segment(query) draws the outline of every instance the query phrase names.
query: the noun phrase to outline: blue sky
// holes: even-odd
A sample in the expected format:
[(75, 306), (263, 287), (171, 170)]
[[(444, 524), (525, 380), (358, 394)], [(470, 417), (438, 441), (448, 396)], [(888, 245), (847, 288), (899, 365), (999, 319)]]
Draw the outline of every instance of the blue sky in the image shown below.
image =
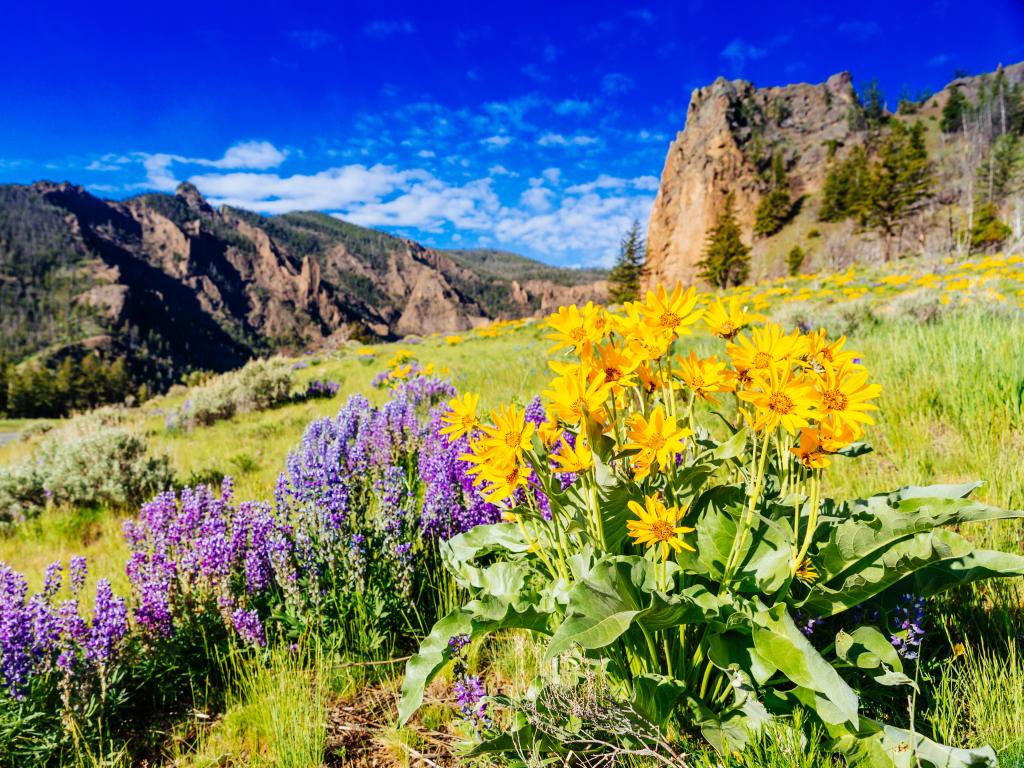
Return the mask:
[(566, 265), (607, 264), (631, 219), (647, 220), (670, 140), (683, 128), (690, 92), (720, 75), (753, 80), (759, 86), (822, 81), (835, 71), (850, 70), (858, 87), (877, 77), (893, 108), (904, 86), (912, 93), (943, 87), (957, 69), (975, 73), (1024, 59), (1024, 4), (1021, 0), (888, 2), (732, 2), (349, 3), (249, 2), (237, 5), (209, 0), (203, 3), (8, 3), (0, 35), (0, 181), (71, 180), (102, 196), (124, 197), (148, 190), (171, 191), (181, 180), (191, 180), (215, 203), (228, 203), (268, 213), (314, 208), (441, 247), (494, 246)]

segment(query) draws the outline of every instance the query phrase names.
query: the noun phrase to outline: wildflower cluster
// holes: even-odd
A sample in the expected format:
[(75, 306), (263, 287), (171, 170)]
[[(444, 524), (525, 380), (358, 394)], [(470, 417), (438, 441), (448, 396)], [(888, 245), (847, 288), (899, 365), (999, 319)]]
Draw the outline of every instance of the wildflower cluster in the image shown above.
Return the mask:
[[(460, 458), (485, 500), (500, 510), (503, 522), (476, 527), (450, 541), (444, 564), (471, 600), (439, 622), (408, 667), (399, 714), (404, 721), (417, 708), (427, 681), (456, 654), (448, 638), (510, 627), (530, 628), (546, 638), (548, 660), (570, 653), (595, 663), (642, 717), (659, 726), (696, 729), (721, 750), (738, 749), (769, 722), (806, 706), (831, 735), (836, 751), (891, 766), (895, 741), (910, 733), (869, 721), (859, 710), (858, 689), (913, 684), (901, 670), (921, 623), (909, 612), (891, 636), (869, 622), (838, 634), (821, 655), (792, 617), (802, 615), (805, 631), (870, 600), (927, 567), (930, 579), (914, 582), (921, 597), (956, 583), (1024, 570), (1024, 560), (1003, 552), (972, 561), (970, 545), (942, 525), (1014, 515), (965, 499), (974, 486), (911, 487), (847, 503), (823, 497), (824, 475), (837, 456), (853, 458), (870, 449), (862, 442), (881, 394), (860, 354), (820, 330), (793, 330), (768, 322), (737, 294), (707, 300), (679, 285), (670, 291), (662, 287), (614, 312), (592, 304), (563, 307), (547, 319), (554, 377), (538, 402), (525, 409), (506, 403), (482, 418), (475, 393), (450, 399), (439, 432), (467, 448)], [(697, 327), (719, 340), (724, 351), (708, 357), (682, 345)], [(947, 748), (928, 743), (941, 756)]]
[(308, 399), (332, 398), (337, 395), (341, 385), (337, 381), (314, 379), (308, 383), (302, 399), (310, 400)]
[(62, 563), (56, 562), (47, 567), (42, 591), (29, 595), (26, 579), (8, 566), (0, 564), (0, 681), (8, 695), (17, 700), (23, 699), (31, 687), (48, 681), (58, 686), (66, 710), (84, 704), (90, 695), (105, 697), (109, 673), (121, 656), (128, 631), (128, 611), (124, 600), (113, 595), (109, 580), (98, 579), (91, 619), (82, 618), (79, 604), (86, 576), (85, 558), (71, 558), (69, 583), (64, 590)]

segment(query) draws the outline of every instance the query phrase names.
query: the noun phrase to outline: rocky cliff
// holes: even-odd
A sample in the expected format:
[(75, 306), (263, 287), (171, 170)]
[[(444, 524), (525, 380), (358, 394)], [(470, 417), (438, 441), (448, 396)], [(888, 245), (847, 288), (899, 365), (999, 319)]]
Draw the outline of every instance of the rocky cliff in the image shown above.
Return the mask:
[[(785, 270), (783, 253), (797, 242), (806, 248), (809, 243), (786, 231), (772, 238), (754, 237), (755, 212), (760, 201), (770, 190), (773, 155), (779, 155), (787, 174), (790, 196), (796, 202), (795, 217), (803, 210), (804, 232), (820, 238), (817, 250), (842, 251), (844, 260), (856, 249), (862, 256), (879, 247), (866, 232), (855, 231), (851, 222), (837, 227), (820, 226), (815, 217), (817, 202), (832, 155), (842, 156), (854, 146), (869, 141), (862, 110), (850, 75), (844, 71), (817, 85), (803, 84), (758, 89), (751, 82), (719, 80), (692, 93), (684, 128), (670, 145), (649, 222), (646, 279), (649, 286), (661, 281), (695, 281), (707, 236), (720, 215), (726, 195), (732, 192), (745, 241), (753, 246), (753, 279), (781, 274)], [(934, 200), (964, 204), (956, 163), (948, 160), (957, 137), (943, 137), (938, 130), (939, 118), (950, 88), (957, 87), (973, 102), (986, 76), (956, 79), (944, 90), (917, 103), (894, 119), (925, 121), (933, 158), (947, 162), (939, 170)], [(1015, 64), (1002, 70), (1010, 84), (1024, 81), (1024, 64)], [(931, 222), (948, 239), (948, 210)], [(916, 233), (923, 243), (926, 232)]]
[(534, 265), (547, 276), (519, 281), (475, 269), (473, 258), (456, 260), (444, 252), (317, 213), (297, 213), (268, 217), (237, 209), (214, 210), (193, 186), (184, 183), (174, 195), (149, 194), (122, 201), (102, 200), (71, 184), (0, 185), (0, 343), (7, 355), (19, 359), (43, 349), (83, 345), (133, 357), (147, 379), (169, 380), (188, 368), (229, 369), (256, 355), (279, 351), (323, 348), (349, 337), (388, 339), (406, 335), (465, 330), (493, 319), (533, 315), (565, 301), (602, 299), (606, 288), (601, 276)]

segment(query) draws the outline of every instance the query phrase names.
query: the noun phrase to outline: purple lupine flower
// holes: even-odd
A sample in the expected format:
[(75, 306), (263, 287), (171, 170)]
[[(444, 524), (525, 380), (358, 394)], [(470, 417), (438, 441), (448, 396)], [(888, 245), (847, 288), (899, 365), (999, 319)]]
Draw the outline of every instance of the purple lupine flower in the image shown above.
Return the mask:
[(924, 598), (915, 596), (911, 594), (905, 594), (900, 597), (894, 611), (894, 616), (896, 623), (896, 629), (890, 636), (890, 641), (901, 657), (911, 660), (918, 658), (920, 646), (925, 633), (923, 628), (926, 618), (926, 602)]
[(86, 557), (82, 556), (71, 556), (69, 564), (69, 579), (71, 592), (73, 596), (79, 595), (84, 587), (88, 570)]
[(47, 566), (45, 571), (43, 593), (47, 599), (54, 597), (60, 589), (62, 584), (62, 562), (56, 561)]
[(128, 630), (128, 612), (124, 599), (113, 595), (109, 580), (102, 578), (97, 581), (96, 594), (91, 626), (85, 644), (86, 658), (95, 665), (102, 666), (108, 665)]
[(475, 726), (490, 728), (491, 720), (488, 714), (488, 708), (487, 693), (478, 675), (464, 675), (461, 679), (457, 680), (454, 685), (456, 700), (463, 717)]
[(238, 608), (231, 615), (232, 625), (239, 636), (245, 643), (257, 646), (264, 646), (266, 642), (264, 628), (256, 611), (252, 610), (246, 610)]
[(23, 576), (6, 565), (0, 565), (0, 669), (5, 687), (14, 698), (21, 699), (32, 670), (32, 658), (30, 652), (33, 639), (31, 623), (25, 607), (25, 601), (27, 593), (27, 583)]

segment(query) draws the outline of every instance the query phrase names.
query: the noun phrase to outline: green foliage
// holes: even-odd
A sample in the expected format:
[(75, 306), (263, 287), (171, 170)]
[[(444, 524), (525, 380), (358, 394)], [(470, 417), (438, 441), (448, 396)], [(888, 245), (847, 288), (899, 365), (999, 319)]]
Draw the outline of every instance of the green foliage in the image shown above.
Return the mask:
[(979, 166), (977, 174), (977, 185), (983, 202), (996, 202), (1004, 200), (1011, 193), (1021, 189), (1022, 176), (1024, 176), (1024, 142), (1018, 134), (1006, 133), (997, 137), (989, 148), (985, 158)]
[(791, 248), (787, 255), (787, 268), (790, 276), (795, 276), (799, 273), (806, 257), (806, 252), (797, 244)]
[(126, 398), (138, 392), (128, 369), (126, 359), (122, 356), (108, 364), (91, 351), (79, 360), (69, 355), (53, 371), (36, 362), (26, 363), (19, 367), (9, 366), (0, 377), (0, 386), (4, 390), (0, 398), (0, 411), (13, 417), (28, 418), (49, 418), (66, 416), (75, 411), (86, 411), (102, 405), (124, 402)]
[(999, 212), (995, 204), (990, 201), (977, 207), (975, 211), (970, 240), (972, 251), (981, 251), (991, 249), (1000, 245), (1012, 234), (1012, 230), (999, 217)]
[(770, 190), (767, 195), (763, 197), (756, 210), (754, 230), (755, 234), (762, 236), (770, 236), (779, 231), (792, 216), (794, 206), (790, 195), (788, 181), (784, 162), (781, 153), (776, 152), (773, 157), (772, 164), (772, 182)]
[(749, 274), (750, 248), (742, 242), (740, 229), (735, 214), (734, 196), (730, 192), (726, 197), (722, 212), (715, 227), (709, 232), (702, 259), (698, 263), (700, 277), (712, 285), (723, 288), (742, 283)]
[(825, 176), (819, 213), (819, 220), (825, 222), (834, 222), (843, 220), (859, 213), (867, 196), (868, 172), (868, 158), (866, 150), (858, 144), (851, 151), (847, 158), (831, 164)]
[(645, 255), (645, 246), (638, 219), (635, 220), (623, 238), (617, 260), (609, 275), (609, 302), (619, 304), (640, 299), (641, 278)]
[(959, 86), (953, 86), (943, 107), (940, 123), (940, 129), (945, 133), (958, 133), (964, 125), (965, 115), (969, 108), (969, 102), (962, 92)]
[(890, 239), (899, 233), (905, 219), (917, 211), (929, 198), (934, 181), (934, 171), (924, 143), (924, 125), (918, 120), (909, 130), (901, 122), (894, 122), (888, 135), (882, 143), (877, 156), (871, 165), (863, 209), (864, 223), (878, 231), (886, 240), (887, 253)]
[(294, 382), (294, 371), (290, 363), (280, 357), (264, 360), (252, 360), (239, 370), (218, 377), (196, 389), (178, 414), (174, 424), (187, 430), (199, 425), (206, 426), (232, 417), (237, 413), (257, 412), (278, 406), (290, 401)]
[(173, 479), (167, 457), (150, 457), (143, 438), (119, 428), (100, 427), (80, 433), (70, 428), (48, 435), (31, 461), (10, 467), (0, 468), (0, 523), (8, 525), (38, 514), (50, 504), (83, 507), (103, 506), (125, 508), (137, 505), (153, 494), (169, 488)]
[(865, 127), (869, 130), (875, 130), (886, 125), (889, 119), (886, 110), (885, 97), (878, 84), (877, 79), (873, 79), (859, 97), (863, 112)]

